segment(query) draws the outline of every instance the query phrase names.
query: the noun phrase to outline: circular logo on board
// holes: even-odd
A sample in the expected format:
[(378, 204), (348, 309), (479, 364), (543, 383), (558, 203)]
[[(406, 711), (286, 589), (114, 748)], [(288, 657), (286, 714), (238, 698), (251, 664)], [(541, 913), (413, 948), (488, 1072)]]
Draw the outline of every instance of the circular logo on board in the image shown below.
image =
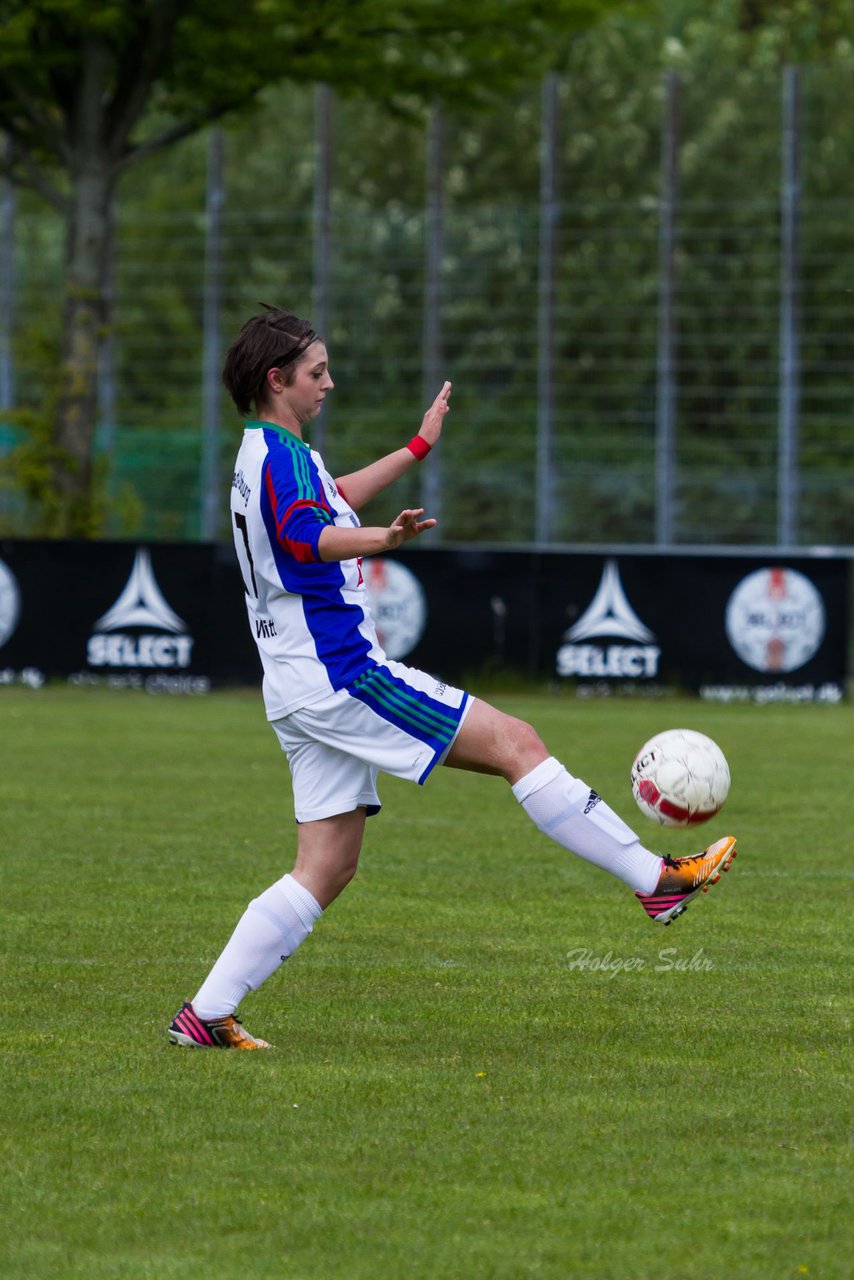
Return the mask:
[(6, 564), (0, 559), (0, 646), (4, 645), (14, 632), (16, 628), (20, 614), (20, 595), (16, 579)]
[(372, 558), (363, 562), (363, 570), (371, 614), (377, 629), (379, 640), (389, 659), (401, 659), (415, 647), (424, 630), (427, 613), (425, 594), (415, 575), (399, 562), (380, 558)]
[(7, 564), (0, 560), (0, 645), (4, 645), (17, 626), (20, 615), (20, 593), (14, 574)]
[(749, 666), (759, 671), (772, 673), (793, 671), (808, 662), (819, 649), (825, 633), (825, 611), (822, 597), (814, 585), (805, 575), (793, 569), (767, 568), (752, 572), (740, 582), (729, 599), (725, 615), (726, 634), (737, 655)]

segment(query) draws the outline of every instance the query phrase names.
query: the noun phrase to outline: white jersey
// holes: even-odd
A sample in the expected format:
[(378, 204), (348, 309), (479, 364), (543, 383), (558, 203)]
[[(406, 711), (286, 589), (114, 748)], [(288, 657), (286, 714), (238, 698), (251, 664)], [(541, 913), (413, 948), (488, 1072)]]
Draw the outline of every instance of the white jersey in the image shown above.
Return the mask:
[(230, 506), (236, 550), (243, 576), (250, 627), (257, 644), (263, 668), (263, 693), (268, 720), (275, 720), (354, 684), (366, 671), (387, 663), (371, 618), (359, 559), (322, 563), (317, 552), (320, 534), (326, 526), (359, 527), (359, 520), (315, 451), (284, 427), (250, 420), (246, 427), (233, 474)]

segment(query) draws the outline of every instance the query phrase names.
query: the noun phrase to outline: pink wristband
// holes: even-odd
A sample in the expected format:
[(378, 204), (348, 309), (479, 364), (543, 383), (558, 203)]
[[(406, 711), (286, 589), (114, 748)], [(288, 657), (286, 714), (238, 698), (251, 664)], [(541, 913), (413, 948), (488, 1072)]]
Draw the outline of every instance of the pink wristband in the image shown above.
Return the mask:
[(423, 460), (431, 450), (432, 446), (426, 439), (417, 433), (406, 446), (413, 454), (418, 461)]

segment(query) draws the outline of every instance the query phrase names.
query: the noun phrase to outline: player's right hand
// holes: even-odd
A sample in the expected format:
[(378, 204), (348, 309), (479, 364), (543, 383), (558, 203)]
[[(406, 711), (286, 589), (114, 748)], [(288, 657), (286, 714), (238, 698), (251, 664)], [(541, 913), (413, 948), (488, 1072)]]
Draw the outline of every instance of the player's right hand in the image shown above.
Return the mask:
[(444, 416), (448, 412), (452, 383), (446, 381), (433, 403), (424, 415), (418, 434), (424, 438), (431, 447), (437, 443), (441, 434)]

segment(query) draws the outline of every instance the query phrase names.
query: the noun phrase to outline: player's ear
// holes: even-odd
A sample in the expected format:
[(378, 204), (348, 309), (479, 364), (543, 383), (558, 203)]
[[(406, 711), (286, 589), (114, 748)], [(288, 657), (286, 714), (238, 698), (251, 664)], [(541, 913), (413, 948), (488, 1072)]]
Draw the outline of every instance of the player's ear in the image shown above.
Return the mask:
[(284, 381), (282, 371), (277, 367), (273, 367), (267, 371), (265, 380), (268, 390), (275, 394), (279, 394), (284, 388)]

